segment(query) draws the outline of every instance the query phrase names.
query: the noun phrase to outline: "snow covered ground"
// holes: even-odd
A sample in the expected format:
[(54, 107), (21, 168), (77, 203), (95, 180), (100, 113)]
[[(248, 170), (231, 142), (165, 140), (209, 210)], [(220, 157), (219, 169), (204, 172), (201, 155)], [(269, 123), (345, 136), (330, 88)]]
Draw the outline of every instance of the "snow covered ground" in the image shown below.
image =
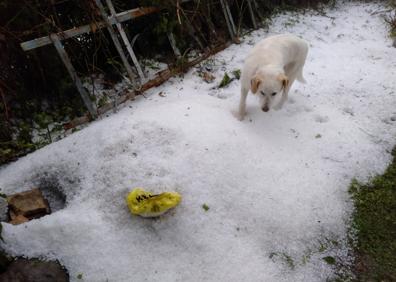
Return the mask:
[[(384, 8), (379, 4), (345, 3), (323, 15), (314, 12), (303, 14), (290, 13), (276, 17), (268, 31), (259, 30), (244, 38), (242, 44), (231, 46), (181, 78), (175, 78), (130, 103), (116, 114), (93, 123), (86, 128), (2, 168), (0, 172), (0, 186), (6, 194), (28, 189), (41, 183), (53, 182), (62, 188), (67, 198), (66, 207), (40, 219), (17, 226), (3, 224), (4, 247), (14, 255), (39, 256), (59, 259), (69, 270), (73, 282), (81, 272), (84, 281), (324, 281), (334, 274), (334, 268), (322, 259), (329, 255), (344, 263), (348, 261), (346, 243), (347, 221), (351, 211), (347, 191), (351, 178), (366, 179), (371, 175), (383, 171), (390, 159), (390, 150), (395, 144), (396, 124), (396, 49), (392, 48), (381, 14), (370, 14)], [(282, 110), (262, 113), (253, 96), (248, 96), (248, 117), (241, 123), (230, 112), (237, 107), (239, 96), (239, 82), (235, 79), (228, 88), (215, 89), (224, 73), (241, 68), (245, 56), (254, 43), (268, 35), (286, 32), (300, 35), (312, 44), (304, 73), (308, 84), (295, 84), (290, 94), (291, 98)], [(132, 188), (141, 186), (154, 192), (177, 191), (183, 196), (180, 206), (158, 219), (146, 219), (130, 215), (124, 198)], [(209, 85), (198, 76), (199, 69), (212, 68), (217, 80)], [(202, 208), (203, 203), (209, 206), (208, 212)]]

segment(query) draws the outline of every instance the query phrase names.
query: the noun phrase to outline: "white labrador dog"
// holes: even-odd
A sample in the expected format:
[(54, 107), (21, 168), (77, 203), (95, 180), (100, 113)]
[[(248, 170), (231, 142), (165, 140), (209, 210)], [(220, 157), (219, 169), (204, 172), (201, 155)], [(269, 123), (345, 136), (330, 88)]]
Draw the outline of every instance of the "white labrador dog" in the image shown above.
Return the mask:
[[(254, 94), (258, 93), (261, 108), (265, 113), (271, 108), (280, 109), (288, 98), (288, 93), (295, 79), (299, 80), (300, 82), (305, 83), (303, 76), (303, 68), (308, 52), (308, 43), (304, 40), (296, 36), (284, 34), (272, 36), (265, 39), (258, 43), (252, 50), (246, 59), (242, 72), (241, 79), (241, 93), (238, 117), (242, 121), (246, 113), (246, 100), (249, 89)], [(280, 100), (276, 104), (275, 100)], [(282, 97), (277, 98), (278, 94)]]

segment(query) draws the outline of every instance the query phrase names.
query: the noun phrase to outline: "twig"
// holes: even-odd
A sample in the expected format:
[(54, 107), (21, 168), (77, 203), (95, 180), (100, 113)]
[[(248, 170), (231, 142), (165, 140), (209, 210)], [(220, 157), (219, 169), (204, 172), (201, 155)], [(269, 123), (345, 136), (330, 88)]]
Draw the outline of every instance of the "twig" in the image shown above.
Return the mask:
[(2, 98), (3, 106), (4, 104), (5, 116), (6, 120), (9, 121), (9, 112), (7, 104), (5, 97), (4, 92), (1, 86), (0, 88), (0, 94)]
[(177, 8), (177, 15), (179, 24), (182, 25), (181, 21), (180, 12), (180, 1), (178, 0), (177, 3), (176, 10)]

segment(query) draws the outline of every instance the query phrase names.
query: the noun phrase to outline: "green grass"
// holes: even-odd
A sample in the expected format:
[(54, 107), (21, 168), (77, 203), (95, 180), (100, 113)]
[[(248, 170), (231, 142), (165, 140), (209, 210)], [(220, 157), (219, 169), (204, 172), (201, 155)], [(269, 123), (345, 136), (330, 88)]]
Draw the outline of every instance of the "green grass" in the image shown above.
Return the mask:
[(210, 210), (209, 209), (209, 206), (208, 205), (204, 203), (202, 206), (202, 208), (206, 211)]
[(367, 184), (361, 184), (354, 180), (349, 190), (354, 201), (355, 208), (352, 219), (352, 226), (356, 241), (354, 246), (356, 259), (355, 266), (356, 279), (359, 281), (396, 281), (396, 149), (394, 149), (392, 162), (383, 175), (376, 176)]

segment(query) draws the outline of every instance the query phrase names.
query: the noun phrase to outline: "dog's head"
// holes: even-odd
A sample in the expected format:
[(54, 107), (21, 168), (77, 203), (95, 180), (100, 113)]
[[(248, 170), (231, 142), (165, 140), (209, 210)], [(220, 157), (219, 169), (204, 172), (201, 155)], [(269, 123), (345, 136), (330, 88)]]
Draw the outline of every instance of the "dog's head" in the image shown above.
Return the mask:
[(282, 72), (278, 70), (268, 69), (264, 69), (257, 71), (251, 80), (251, 92), (258, 95), (260, 102), (260, 106), (263, 111), (266, 112), (272, 107), (277, 96), (282, 95), (282, 93), (288, 85), (289, 81), (286, 75)]

